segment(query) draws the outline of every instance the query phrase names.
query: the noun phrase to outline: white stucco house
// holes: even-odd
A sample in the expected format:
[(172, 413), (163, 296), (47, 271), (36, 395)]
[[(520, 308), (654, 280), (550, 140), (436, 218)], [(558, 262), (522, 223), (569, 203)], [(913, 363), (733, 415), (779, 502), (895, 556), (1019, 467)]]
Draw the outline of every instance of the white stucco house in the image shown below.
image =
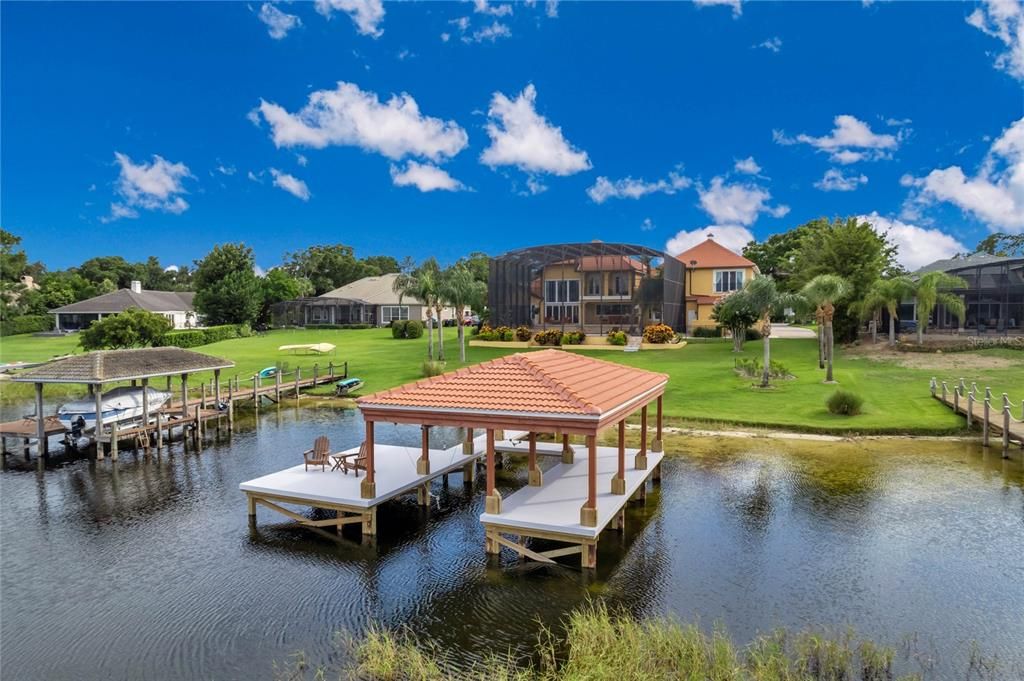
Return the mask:
[(173, 323), (175, 329), (193, 328), (199, 324), (193, 306), (194, 292), (155, 291), (143, 290), (139, 281), (132, 281), (130, 288), (122, 289), (50, 310), (49, 313), (55, 315), (55, 331), (74, 331), (86, 328), (93, 322), (106, 316), (115, 315), (129, 308), (138, 308), (163, 315)]

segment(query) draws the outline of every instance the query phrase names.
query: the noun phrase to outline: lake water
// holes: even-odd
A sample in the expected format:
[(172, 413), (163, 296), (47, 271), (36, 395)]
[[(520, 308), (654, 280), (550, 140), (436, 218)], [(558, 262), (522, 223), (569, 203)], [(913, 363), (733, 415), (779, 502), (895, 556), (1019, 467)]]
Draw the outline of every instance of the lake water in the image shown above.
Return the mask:
[[(454, 474), (447, 489), (437, 482), (435, 507), (422, 511), (411, 498), (382, 506), (377, 541), (363, 543), (355, 526), (338, 535), (295, 527), (262, 507), (255, 529), (249, 524), (239, 482), (295, 464), (317, 434), (328, 434), (337, 449), (359, 444), (361, 420), (350, 410), (284, 408), (239, 421), (239, 433), (197, 453), (177, 446), (157, 459), (122, 453), (121, 461), (57, 460), (45, 471), (15, 455), (0, 476), (0, 646), (4, 679), (153, 679), (270, 677), (273, 667), (301, 649), (312, 662), (338, 663), (343, 654), (332, 634), (341, 630), (357, 633), (370, 622), (406, 626), (452, 651), (458, 659), (530, 647), (542, 622), (556, 626), (567, 611), (597, 595), (640, 616), (668, 613), (710, 628), (719, 622), (740, 643), (775, 627), (845, 629), (897, 646), (907, 639), (918, 656), (904, 668), (963, 678), (974, 645), (998, 666), (995, 678), (1024, 678), (1024, 467), (1019, 454), (1010, 462), (973, 444), (942, 442), (783, 443), (769, 440), (669, 438), (662, 485), (629, 512), (626, 533), (605, 532), (599, 546), (599, 569), (590, 575), (573, 566), (550, 568), (504, 555), (498, 563), (485, 556), (479, 516), (483, 509), (482, 486), (468, 488)], [(416, 445), (420, 434), (415, 428), (378, 427), (377, 441)], [(524, 466), (510, 463), (498, 476), (505, 496), (525, 482)], [(435, 446), (459, 437), (453, 432), (435, 432)]]

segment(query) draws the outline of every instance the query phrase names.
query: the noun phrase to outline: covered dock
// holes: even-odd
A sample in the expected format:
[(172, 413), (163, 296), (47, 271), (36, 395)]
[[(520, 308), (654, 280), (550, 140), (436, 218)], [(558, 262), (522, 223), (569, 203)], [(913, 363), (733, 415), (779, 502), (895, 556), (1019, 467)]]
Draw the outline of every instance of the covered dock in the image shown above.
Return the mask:
[[(496, 555), (504, 546), (527, 558), (551, 563), (554, 557), (580, 553), (583, 567), (596, 567), (598, 537), (606, 526), (622, 527), (625, 506), (630, 497), (644, 492), (648, 479), (659, 474), (662, 445), (662, 399), (668, 379), (666, 375), (553, 349), (511, 355), (357, 399), (364, 418), (366, 433), (363, 445), (367, 458), (367, 473), (360, 486), (363, 498), (377, 497), (376, 456), (374, 425), (377, 421), (435, 426), (451, 426), (484, 433), (484, 457), (486, 461), (486, 499), (481, 521), (485, 528), (485, 550)], [(495, 454), (522, 452), (528, 460), (528, 486), (503, 499), (495, 484)], [(552, 434), (560, 444), (561, 463), (544, 473), (537, 465), (537, 457), (551, 446), (538, 443), (538, 434)], [(625, 420), (639, 411), (641, 424), (639, 450), (625, 449)], [(531, 538), (564, 542), (570, 546), (543, 552), (527, 547)], [(617, 447), (597, 447), (598, 433), (610, 428), (617, 429)], [(648, 449), (648, 406), (656, 403), (656, 435)], [(504, 439), (503, 431), (524, 430), (525, 445)], [(585, 446), (579, 457), (570, 436), (584, 437)]]
[[(173, 427), (202, 427), (203, 419), (220, 418), (222, 414), (215, 410), (204, 410), (191, 404), (188, 397), (188, 380), (190, 375), (211, 370), (215, 378), (215, 405), (220, 399), (220, 370), (234, 367), (234, 363), (228, 360), (175, 347), (148, 348), (96, 351), (55, 360), (14, 376), (12, 381), (35, 384), (35, 437), (40, 455), (48, 454), (48, 438), (53, 432), (48, 429), (48, 419), (43, 418), (43, 385), (48, 384), (84, 384), (95, 399), (97, 458), (104, 458), (103, 441), (111, 444), (111, 457), (116, 460), (118, 439), (128, 435), (118, 431), (116, 423), (104, 426), (102, 400), (103, 385), (130, 384), (147, 388), (152, 379), (166, 377), (168, 392), (175, 377), (180, 381), (180, 403), (176, 406), (166, 406), (159, 410), (150, 410), (148, 391), (143, 390), (141, 424), (133, 429), (132, 435), (144, 434), (147, 438), (152, 430), (158, 438)], [(155, 417), (156, 424), (151, 426), (151, 417)]]

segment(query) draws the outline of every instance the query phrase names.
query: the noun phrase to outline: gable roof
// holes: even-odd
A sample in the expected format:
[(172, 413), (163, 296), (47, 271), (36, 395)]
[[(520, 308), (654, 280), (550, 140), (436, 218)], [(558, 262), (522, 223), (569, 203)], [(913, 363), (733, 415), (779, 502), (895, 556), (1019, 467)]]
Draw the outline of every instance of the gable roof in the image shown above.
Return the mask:
[(148, 348), (96, 351), (55, 360), (43, 365), (18, 374), (11, 379), (16, 382), (47, 383), (87, 383), (96, 384), (227, 368), (233, 367), (234, 363), (225, 359), (175, 347)]
[(975, 267), (1018, 261), (1024, 262), (1024, 258), (1017, 256), (998, 256), (985, 253), (975, 253), (963, 257), (937, 260), (916, 270), (913, 274), (923, 274), (935, 271), (948, 272)]
[[(710, 237), (703, 242), (677, 255), (676, 258), (684, 263), (687, 267), (696, 269), (726, 267), (756, 267), (755, 263), (719, 244)], [(690, 261), (696, 261), (695, 265)]]
[[(365, 277), (320, 295), (319, 298), (329, 298), (351, 300), (371, 305), (399, 305), (399, 295), (393, 291), (393, 284), (399, 275), (395, 273)], [(415, 304), (423, 304), (419, 300), (406, 294), (402, 299), (402, 305)]]
[(662, 392), (669, 379), (666, 375), (561, 350), (548, 349), (510, 355), (359, 398), (356, 403), (365, 413), (374, 410), (412, 411), (500, 417), (568, 417), (593, 423), (594, 428), (610, 419), (623, 417)]
[(194, 292), (181, 292), (145, 290), (137, 292), (125, 288), (50, 310), (50, 313), (104, 314), (121, 312), (130, 308), (138, 308), (152, 312), (164, 313), (177, 312), (193, 312)]

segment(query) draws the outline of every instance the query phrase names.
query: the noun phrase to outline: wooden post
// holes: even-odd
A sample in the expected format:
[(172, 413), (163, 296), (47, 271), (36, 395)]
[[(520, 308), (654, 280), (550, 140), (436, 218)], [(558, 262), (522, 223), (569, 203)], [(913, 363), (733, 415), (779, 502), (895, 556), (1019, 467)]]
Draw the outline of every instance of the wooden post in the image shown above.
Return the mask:
[(611, 493), (621, 495), (625, 494), (625, 418), (618, 423), (618, 465), (617, 474), (611, 479)]
[(569, 434), (563, 434), (562, 438), (562, 455), (561, 459), (563, 464), (572, 464), (574, 461), (574, 451), (569, 442)]
[(494, 430), (489, 428), (486, 430), (486, 485), (485, 512), (489, 514), (501, 514), (502, 497), (500, 493), (496, 488), (495, 477), (495, 469)]
[(316, 387), (318, 383), (319, 366), (318, 363), (314, 363), (313, 372), (313, 387)]
[(429, 448), (429, 435), (430, 425), (421, 425), (421, 455), (417, 462), (417, 475), (429, 475), (430, 471)]
[(197, 448), (201, 448), (203, 435), (202, 430), (203, 425), (202, 420), (201, 407), (197, 405), (194, 410), (195, 423), (194, 428), (194, 437)]
[(201, 388), (200, 405), (202, 409), (207, 409), (207, 396), (206, 385), (205, 381), (201, 383)]
[(641, 409), (640, 451), (635, 458), (635, 469), (647, 469), (647, 407), (645, 404)]
[[(472, 484), (476, 478), (476, 459), (474, 458), (463, 467), (463, 484)], [(467, 428), (465, 438), (463, 442), (463, 455), (472, 457), (475, 453), (474, 448), (474, 432), (473, 428)]]
[(474, 454), (474, 432), (473, 428), (467, 428), (465, 438), (463, 442), (463, 454), (468, 456)]
[(104, 446), (101, 440), (103, 426), (102, 401), (102, 384), (95, 385), (94, 398), (94, 403), (96, 415), (94, 429), (94, 438), (98, 460), (104, 459)]
[(989, 447), (990, 419), (990, 398), (986, 397), (983, 404), (983, 447)]
[(300, 380), (301, 372), (300, 367), (296, 367), (295, 374), (295, 384), (294, 382), (295, 390), (295, 396), (298, 400), (300, 393)]
[(366, 462), (367, 466), (366, 475), (361, 484), (360, 490), (362, 499), (373, 499), (376, 495), (375, 475), (374, 452), (374, 422), (368, 419), (365, 423), (365, 439), (364, 443), (366, 450)]
[(973, 410), (974, 400), (974, 392), (970, 391), (967, 396), (966, 423), (969, 429), (972, 425)]
[(162, 414), (159, 410), (156, 414), (156, 439), (158, 453), (163, 445)]
[(953, 395), (953, 399), (954, 413), (959, 415), (959, 401), (961, 394), (959, 386), (954, 386)]
[(228, 402), (227, 406), (228, 422), (228, 428), (229, 432), (233, 432), (234, 418), (234, 390), (230, 380), (228, 381)]
[(528, 436), (529, 447), (528, 462), (528, 484), (531, 486), (542, 486), (543, 482), (543, 473), (537, 466), (536, 433), (531, 431)]
[(220, 387), (220, 369), (215, 369), (214, 372), (214, 389), (213, 387), (214, 393), (215, 407), (219, 410), (221, 402)]
[(663, 396), (658, 396), (656, 403), (656, 435), (651, 447), (651, 451), (658, 453), (663, 451)]
[(586, 502), (580, 512), (580, 524), (587, 527), (597, 527), (597, 459), (596, 436), (592, 434), (586, 436), (586, 442), (588, 450), (588, 497)]
[(166, 392), (171, 392), (172, 390), (172, 377), (173, 376), (170, 375), (166, 376)]
[(1002, 436), (1002, 458), (1009, 458), (1010, 430), (1011, 416), (1010, 407), (1007, 403), (1003, 409)]
[(252, 494), (247, 492), (246, 494), (247, 498), (247, 505), (248, 515), (251, 519), (255, 519), (256, 515), (256, 503), (255, 499)]
[(181, 412), (183, 418), (188, 418), (188, 406), (187, 383), (188, 374), (184, 372), (181, 376), (181, 397), (182, 401)]
[(114, 462), (118, 460), (118, 450), (119, 446), (118, 437), (118, 424), (115, 420), (111, 425), (110, 448), (111, 458)]
[(258, 404), (259, 400), (258, 389), (259, 384), (258, 380), (259, 378), (258, 374), (254, 374), (252, 379), (253, 385), (252, 397), (254, 402), (254, 406), (258, 409)]
[(930, 381), (930, 390), (932, 397), (935, 397), (937, 393), (937, 381), (935, 377), (932, 377)]
[(941, 385), (942, 391), (942, 400), (944, 403), (947, 401), (947, 397), (948, 389), (946, 381), (942, 381)]
[(275, 381), (275, 401), (279, 403), (281, 398), (281, 381), (280, 370), (275, 371), (274, 377)]
[(43, 402), (43, 383), (34, 383), (35, 391), (36, 432), (37, 442), (37, 453), (41, 456), (46, 456), (48, 453), (48, 439), (46, 434)]
[(329, 378), (333, 383), (335, 369), (334, 366), (333, 361), (330, 361), (328, 367), (328, 374)]

